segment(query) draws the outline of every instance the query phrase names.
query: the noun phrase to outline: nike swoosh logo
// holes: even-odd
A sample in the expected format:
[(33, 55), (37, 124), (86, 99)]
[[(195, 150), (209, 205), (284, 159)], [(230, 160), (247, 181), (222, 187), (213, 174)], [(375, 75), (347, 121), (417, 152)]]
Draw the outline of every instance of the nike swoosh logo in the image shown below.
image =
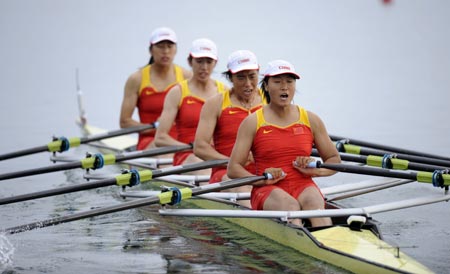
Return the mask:
[(154, 93), (154, 91), (146, 91), (145, 93), (146, 95), (150, 95)]
[(193, 104), (197, 102), (193, 100), (187, 100), (187, 104)]
[(240, 111), (234, 111), (230, 110), (229, 113), (230, 114), (232, 115), (237, 113)]
[(271, 130), (263, 130), (263, 134), (267, 134), (273, 131)]

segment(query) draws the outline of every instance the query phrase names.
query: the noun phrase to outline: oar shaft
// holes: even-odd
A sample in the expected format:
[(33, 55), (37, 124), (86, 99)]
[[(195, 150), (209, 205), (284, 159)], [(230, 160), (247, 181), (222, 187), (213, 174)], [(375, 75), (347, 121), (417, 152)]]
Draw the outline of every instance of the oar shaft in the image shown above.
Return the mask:
[[(387, 161), (392, 167), (387, 168), (394, 169), (399, 169), (404, 170), (408, 169), (412, 170), (425, 171), (432, 172), (436, 170), (444, 170), (449, 168), (444, 166), (443, 166), (420, 163), (410, 162), (410, 161), (397, 158), (393, 158), (391, 159), (387, 159)], [(340, 153), (341, 160), (347, 161), (354, 162), (377, 167), (383, 167), (383, 156), (371, 155), (361, 155), (346, 153)]]
[[(352, 154), (361, 155), (368, 155), (383, 156), (388, 154), (392, 154), (392, 152), (377, 149), (361, 147), (359, 146), (347, 144), (338, 144), (337, 147), (340, 152), (348, 153)], [(439, 159), (429, 158), (421, 156), (412, 155), (397, 153), (395, 153), (395, 157), (397, 158), (424, 164), (433, 165), (444, 167), (450, 167), (450, 161)]]
[(3, 154), (0, 155), (0, 161), (13, 158), (24, 156), (47, 151), (52, 152), (61, 151), (61, 141), (63, 138), (65, 140), (66, 150), (73, 146), (73, 147), (77, 146), (91, 142), (114, 137), (125, 135), (138, 132), (149, 129), (155, 129), (157, 126), (157, 122), (150, 124), (116, 130), (111, 131), (96, 135), (89, 136), (85, 137), (76, 137), (68, 139), (61, 137), (60, 140), (56, 139), (52, 142), (46, 145), (36, 147)]
[(59, 165), (50, 166), (32, 169), (23, 171), (19, 171), (2, 174), (0, 174), (0, 181), (3, 180), (11, 179), (20, 177), (24, 177), (28, 176), (41, 174), (53, 172), (66, 170), (70, 169), (81, 168), (82, 166), (83, 165), (79, 162), (75, 162), (77, 163), (67, 163)]
[[(158, 203), (163, 203), (169, 198), (173, 196), (174, 191), (162, 192), (158, 197), (151, 197), (137, 200), (123, 203), (118, 205), (101, 208), (59, 217), (31, 223), (10, 228), (7, 228), (4, 232), (11, 234), (22, 232), (33, 229), (45, 227), (78, 220), (91, 217), (117, 212)], [(182, 199), (186, 199), (190, 197), (210, 192), (213, 192), (250, 184), (268, 178), (265, 176), (252, 176), (218, 183), (201, 186), (190, 189), (188, 188), (182, 189), (181, 194), (185, 193), (189, 197), (182, 197)]]
[(341, 172), (359, 174), (378, 176), (396, 178), (406, 179), (426, 183), (431, 183), (435, 186), (443, 187), (446, 186), (446, 187), (450, 185), (450, 174), (444, 174), (432, 172), (412, 172), (392, 170), (379, 168), (358, 166), (342, 164), (329, 164), (317, 162), (317, 167), (321, 168), (325, 168)]
[(389, 152), (400, 153), (419, 156), (431, 158), (434, 158), (443, 160), (450, 161), (450, 158), (438, 155), (422, 152), (407, 149), (399, 148), (391, 146), (383, 145), (365, 141), (354, 139), (333, 135), (329, 135), (332, 140), (334, 141), (338, 141), (345, 140), (346, 143), (362, 146), (369, 147), (377, 149), (389, 151)]
[(169, 167), (156, 170), (153, 171), (153, 178), (155, 178), (172, 174), (174, 174), (182, 172), (184, 173), (201, 169), (204, 169), (213, 167), (226, 164), (228, 163), (228, 159), (219, 159), (217, 160), (211, 160), (192, 164), (182, 165)]
[(110, 179), (92, 182), (82, 184), (74, 185), (67, 186), (54, 189), (36, 192), (20, 195), (9, 197), (4, 198), (0, 198), (0, 205), (9, 204), (19, 202), (47, 197), (68, 193), (97, 188), (108, 186), (116, 184), (116, 179)]
[[(3, 198), (0, 198), (0, 205), (7, 204), (52, 196), (85, 190), (102, 187), (110, 186), (116, 184), (126, 186), (132, 186), (130, 180), (132, 180), (129, 173), (125, 173), (114, 177), (87, 183), (62, 187), (43, 191), (26, 194)], [(140, 182), (145, 182), (155, 178), (171, 174), (182, 173), (209, 168), (220, 165), (226, 164), (229, 160), (211, 160), (202, 162), (177, 166), (152, 171), (146, 171), (138, 172), (140, 178), (142, 174), (142, 179)], [(151, 175), (143, 175), (145, 173), (149, 174)]]
[(16, 158), (17, 157), (24, 156), (41, 152), (47, 151), (48, 149), (49, 148), (45, 145), (46, 146), (42, 146), (26, 149), (22, 150), (8, 153), (0, 155), (0, 161), (8, 159)]
[(104, 165), (109, 165), (117, 163), (123, 161), (143, 157), (147, 157), (171, 153), (192, 149), (192, 145), (183, 145), (177, 146), (164, 147), (146, 150), (120, 154), (115, 155), (110, 154), (102, 156), (101, 154), (86, 158), (80, 161), (44, 167), (22, 171), (18, 171), (4, 174), (0, 174), (0, 181), (3, 180), (40, 174), (66, 170), (70, 169), (81, 168), (91, 168), (96, 169), (95, 164), (97, 160), (96, 157), (100, 156), (102, 164), (99, 168), (100, 168)]
[(176, 146), (170, 146), (166, 147), (154, 148), (146, 150), (136, 151), (127, 153), (119, 154), (115, 156), (117, 162), (139, 158), (145, 157), (149, 157), (166, 154), (178, 152), (187, 150), (192, 149), (192, 145), (180, 145)]
[(156, 128), (156, 124), (155, 123), (151, 123), (151, 124), (132, 127), (116, 130), (106, 132), (101, 134), (84, 137), (80, 138), (80, 143), (83, 144), (91, 142), (109, 138), (135, 133), (145, 130), (151, 129), (155, 129)]
[(143, 206), (154, 204), (159, 202), (159, 197), (151, 197), (116, 205), (87, 211), (64, 216), (59, 217), (31, 223), (6, 229), (5, 232), (10, 234), (14, 234), (38, 228), (41, 228), (55, 225), (74, 221), (86, 218), (102, 215), (130, 209)]

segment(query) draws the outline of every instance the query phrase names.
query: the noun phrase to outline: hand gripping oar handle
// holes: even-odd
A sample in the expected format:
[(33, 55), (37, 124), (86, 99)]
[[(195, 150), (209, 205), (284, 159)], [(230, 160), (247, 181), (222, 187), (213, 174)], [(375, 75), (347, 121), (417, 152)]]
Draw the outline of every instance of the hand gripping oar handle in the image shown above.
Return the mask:
[(41, 228), (82, 219), (116, 212), (154, 204), (167, 204), (171, 202), (174, 195), (181, 195), (179, 200), (189, 199), (193, 196), (218, 191), (250, 184), (262, 180), (268, 179), (268, 175), (264, 175), (262, 176), (253, 176), (235, 179), (217, 183), (191, 188), (183, 188), (179, 190), (170, 190), (165, 192), (161, 192), (158, 196), (140, 199), (135, 201), (125, 202), (121, 204), (72, 214), (68, 215), (27, 224), (5, 229), (5, 233), (13, 234), (22, 232), (37, 228)]

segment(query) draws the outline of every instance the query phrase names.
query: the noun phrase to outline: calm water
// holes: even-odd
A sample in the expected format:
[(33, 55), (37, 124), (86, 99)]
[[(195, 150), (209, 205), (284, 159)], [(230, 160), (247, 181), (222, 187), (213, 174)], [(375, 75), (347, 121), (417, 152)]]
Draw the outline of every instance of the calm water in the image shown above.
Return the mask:
[[(175, 29), (179, 37), (177, 63), (187, 67), (186, 58), (192, 39), (209, 36), (219, 47), (218, 72), (225, 70), (227, 55), (236, 49), (249, 49), (255, 52), (263, 68), (269, 60), (284, 58), (295, 64), (302, 77), (297, 86), (298, 92), (295, 101), (321, 116), (330, 133), (343, 136), (449, 156), (450, 116), (449, 100), (450, 40), (448, 30), (450, 5), (448, 1), (393, 1), (389, 6), (380, 1), (271, 1), (232, 1), (212, 3), (208, 1), (49, 1), (1, 0), (0, 5), (0, 32), (2, 39), (0, 54), (0, 105), (1, 135), (0, 152), (4, 153), (49, 143), (52, 136), (80, 136), (74, 121), (77, 115), (75, 72), (79, 68), (81, 86), (85, 94), (85, 105), (90, 123), (109, 129), (117, 129), (124, 82), (128, 75), (148, 60), (147, 46), (150, 33), (156, 27), (166, 25)], [(276, 246), (261, 244), (261, 239), (201, 220), (177, 220), (159, 217), (152, 208), (145, 212), (134, 210), (89, 219), (0, 238), (0, 271), (11, 273), (169, 273), (180, 271), (191, 273), (254, 273), (267, 272), (340, 273), (337, 269), (301, 256), (292, 260), (292, 254)], [(447, 202), (377, 215), (384, 238), (438, 273), (448, 273), (450, 247), (449, 218), (450, 208)], [(0, 228), (4, 228), (122, 202), (115, 196), (117, 189), (112, 187), (0, 207)], [(83, 173), (78, 170), (1, 181), (0, 198), (81, 182)], [(416, 183), (343, 201), (346, 206), (359, 206), (410, 198), (440, 192), (429, 185)], [(17, 159), (0, 162), (0, 174), (13, 171), (49, 165), (48, 154), (43, 153)], [(319, 181), (320, 186), (326, 186), (367, 179), (363, 176), (339, 174)], [(80, 158), (92, 148), (83, 146), (72, 153)]]

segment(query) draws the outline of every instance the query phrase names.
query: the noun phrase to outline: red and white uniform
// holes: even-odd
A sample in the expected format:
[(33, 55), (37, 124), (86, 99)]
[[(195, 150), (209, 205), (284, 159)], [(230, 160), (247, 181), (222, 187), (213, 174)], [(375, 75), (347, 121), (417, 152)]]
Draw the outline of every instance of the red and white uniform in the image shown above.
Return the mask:
[[(242, 121), (250, 114), (261, 108), (262, 104), (255, 106), (249, 110), (232, 104), (229, 92), (223, 93), (222, 110), (217, 122), (213, 135), (214, 145), (215, 150), (224, 155), (230, 156), (236, 139), (238, 129)], [(223, 176), (227, 173), (227, 168), (222, 166), (217, 167), (213, 167), (211, 177), (209, 182), (213, 183), (221, 181)], [(253, 164), (251, 164), (246, 167), (249, 172), (254, 173), (255, 169)]]
[[(137, 105), (140, 122), (146, 124), (154, 123), (160, 116), (163, 108), (165, 96), (172, 87), (184, 79), (182, 68), (176, 65), (175, 66), (176, 81), (168, 86), (163, 90), (159, 91), (154, 88), (150, 80), (150, 69), (151, 65), (147, 65), (142, 70), (142, 77)], [(144, 150), (154, 139), (154, 132), (143, 134), (139, 134), (139, 137), (137, 146), (137, 150)], [(169, 134), (175, 138), (176, 136), (176, 130), (173, 126)]]
[(256, 175), (262, 175), (266, 168), (272, 167), (281, 168), (286, 173), (286, 177), (273, 185), (253, 186), (251, 196), (251, 204), (253, 209), (262, 210), (265, 201), (274, 188), (281, 188), (297, 199), (304, 189), (310, 186), (317, 187), (311, 177), (304, 175), (294, 168), (292, 165), (297, 156), (310, 156), (314, 141), (314, 137), (311, 130), (307, 111), (297, 105), (300, 115), (299, 120), (285, 127), (276, 126), (265, 121), (262, 108), (256, 112), (257, 118), (257, 125), (256, 132), (251, 149), (255, 161), (256, 171)]
[[(189, 88), (187, 79), (179, 83), (182, 93), (181, 99), (179, 104), (177, 116), (175, 120), (176, 127), (177, 131), (177, 135), (176, 139), (181, 142), (186, 143), (194, 143), (195, 135), (199, 120), (201, 110), (205, 101), (204, 99), (196, 96), (192, 94)], [(189, 155), (193, 153), (192, 149), (186, 151), (178, 152), (174, 154), (173, 165), (178, 165), (182, 164)], [(215, 80), (219, 94), (225, 92), (225, 87), (223, 83)]]

